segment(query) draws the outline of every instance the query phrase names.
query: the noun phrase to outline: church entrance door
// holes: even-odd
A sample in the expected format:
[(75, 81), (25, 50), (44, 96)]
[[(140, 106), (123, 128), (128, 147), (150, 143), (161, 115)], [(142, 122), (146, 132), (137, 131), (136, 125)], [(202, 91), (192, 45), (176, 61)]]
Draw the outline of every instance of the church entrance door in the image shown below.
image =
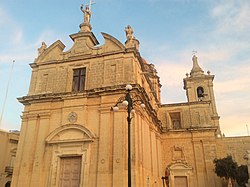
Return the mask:
[(81, 167), (82, 157), (78, 156), (74, 157), (62, 157), (61, 160), (60, 180), (59, 186), (62, 187), (79, 187), (80, 185)]

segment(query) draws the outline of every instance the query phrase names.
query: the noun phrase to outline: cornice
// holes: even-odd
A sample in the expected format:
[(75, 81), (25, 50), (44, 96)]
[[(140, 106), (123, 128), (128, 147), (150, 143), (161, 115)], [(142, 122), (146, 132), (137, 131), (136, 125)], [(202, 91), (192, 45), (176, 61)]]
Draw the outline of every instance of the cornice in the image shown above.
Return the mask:
[(210, 101), (196, 101), (192, 102), (187, 102), (179, 103), (165, 104), (160, 105), (161, 108), (166, 107), (182, 106), (199, 105), (208, 104), (209, 104), (212, 102)]

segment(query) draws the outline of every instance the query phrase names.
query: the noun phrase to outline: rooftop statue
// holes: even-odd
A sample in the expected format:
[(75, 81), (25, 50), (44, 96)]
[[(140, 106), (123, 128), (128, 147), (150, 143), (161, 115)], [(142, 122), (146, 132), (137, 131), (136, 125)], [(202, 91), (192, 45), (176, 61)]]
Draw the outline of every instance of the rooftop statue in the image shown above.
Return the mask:
[(129, 24), (126, 28), (125, 26), (125, 29), (127, 40), (132, 40), (134, 38), (133, 34), (133, 30), (131, 26)]
[(47, 47), (46, 43), (44, 42), (42, 42), (42, 44), (40, 48), (38, 48), (38, 56), (42, 54), (45, 50)]
[(82, 13), (83, 11), (84, 17), (84, 23), (89, 23), (90, 21), (91, 14), (92, 14), (90, 10), (89, 5), (86, 5), (84, 10), (84, 4), (82, 4), (81, 9)]

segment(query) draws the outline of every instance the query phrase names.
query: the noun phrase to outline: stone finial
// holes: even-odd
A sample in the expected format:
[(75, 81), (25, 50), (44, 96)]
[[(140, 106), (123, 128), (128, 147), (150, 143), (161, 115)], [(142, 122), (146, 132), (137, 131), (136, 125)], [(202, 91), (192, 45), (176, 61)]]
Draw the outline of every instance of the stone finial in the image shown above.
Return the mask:
[(45, 42), (42, 42), (42, 44), (40, 48), (38, 48), (38, 56), (39, 56), (46, 50), (47, 46)]
[(200, 75), (204, 73), (204, 72), (201, 67), (200, 67), (198, 63), (197, 56), (195, 55), (193, 55), (192, 59), (193, 63), (193, 67), (190, 74), (192, 76)]

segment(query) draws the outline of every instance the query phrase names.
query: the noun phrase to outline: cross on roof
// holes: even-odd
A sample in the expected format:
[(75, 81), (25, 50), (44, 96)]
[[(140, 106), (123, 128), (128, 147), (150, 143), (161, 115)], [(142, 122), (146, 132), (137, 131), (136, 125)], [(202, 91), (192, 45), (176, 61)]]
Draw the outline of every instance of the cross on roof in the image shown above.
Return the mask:
[(95, 4), (96, 3), (91, 1), (93, 0), (90, 0), (89, 4), (85, 5), (88, 6), (89, 6), (89, 10), (91, 10), (91, 5)]
[(192, 52), (193, 55), (196, 55), (197, 53), (196, 49), (195, 51), (194, 49)]

